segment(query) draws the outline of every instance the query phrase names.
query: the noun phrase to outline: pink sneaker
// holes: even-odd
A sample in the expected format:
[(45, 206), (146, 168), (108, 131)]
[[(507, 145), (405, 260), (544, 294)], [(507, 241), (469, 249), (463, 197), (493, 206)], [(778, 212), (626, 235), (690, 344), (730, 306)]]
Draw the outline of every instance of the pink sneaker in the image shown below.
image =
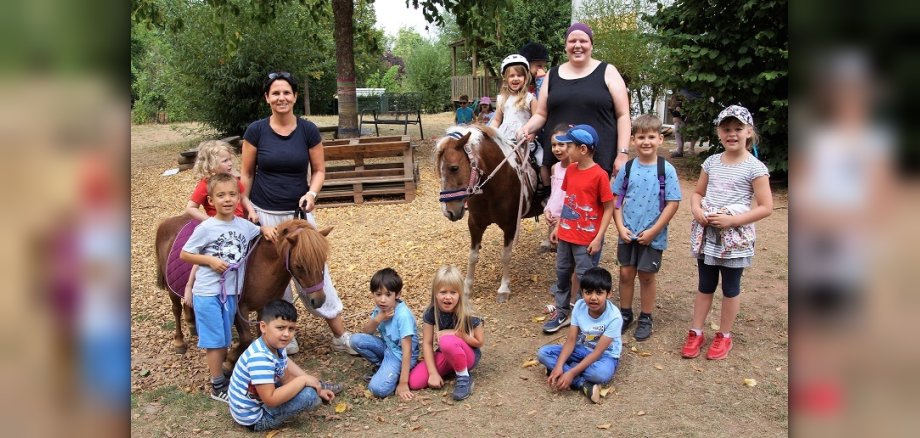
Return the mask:
[(682, 357), (687, 358), (695, 358), (699, 356), (701, 351), (701, 348), (705, 341), (705, 335), (703, 334), (697, 335), (693, 330), (689, 330), (685, 343), (682, 348)]
[(706, 359), (713, 360), (718, 360), (725, 359), (732, 348), (732, 338), (726, 338), (721, 332), (717, 332), (707, 352)]

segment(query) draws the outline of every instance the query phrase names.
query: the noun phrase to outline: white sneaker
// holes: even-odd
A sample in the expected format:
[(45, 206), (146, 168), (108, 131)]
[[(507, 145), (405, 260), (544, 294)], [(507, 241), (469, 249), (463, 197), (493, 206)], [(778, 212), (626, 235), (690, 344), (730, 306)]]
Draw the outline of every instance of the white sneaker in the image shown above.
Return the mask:
[(351, 355), (356, 356), (360, 355), (350, 346), (350, 340), (352, 333), (347, 331), (339, 338), (333, 337), (331, 344), (334, 351), (341, 352), (345, 352)]
[(296, 338), (292, 338), (290, 343), (286, 346), (285, 351), (286, 351), (288, 355), (295, 354), (299, 352), (299, 346), (296, 340)]

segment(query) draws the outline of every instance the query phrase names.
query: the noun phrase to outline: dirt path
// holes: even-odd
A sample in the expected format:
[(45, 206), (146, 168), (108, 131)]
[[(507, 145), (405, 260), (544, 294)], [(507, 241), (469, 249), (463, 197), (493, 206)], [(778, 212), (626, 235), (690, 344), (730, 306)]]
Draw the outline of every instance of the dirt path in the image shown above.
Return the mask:
[[(554, 254), (538, 255), (536, 251), (546, 224), (526, 221), (513, 257), (511, 301), (498, 305), (494, 299), (500, 276), (500, 231), (494, 227), (486, 231), (473, 295), (479, 312), (486, 320), (486, 341), (480, 366), (474, 372), (474, 396), (458, 404), (449, 399), (452, 388), (420, 391), (412, 402), (366, 399), (360, 377), (370, 368), (362, 360), (329, 351), (329, 329), (312, 317), (302, 316), (298, 337), (302, 352), (292, 357), (312, 371), (348, 384), (349, 388), (336, 402), (346, 402), (348, 410), (338, 415), (329, 405), (288, 424), (279, 436), (301, 436), (317, 434), (376, 436), (410, 432), (456, 436), (475, 430), (501, 436), (594, 435), (613, 433), (629, 436), (729, 436), (757, 431), (758, 437), (787, 435), (787, 214), (785, 196), (777, 194), (774, 214), (758, 224), (758, 249), (753, 268), (745, 272), (742, 307), (734, 333), (735, 347), (727, 361), (681, 360), (678, 351), (686, 332), (697, 281), (695, 262), (687, 254), (689, 210), (687, 201), (694, 182), (687, 179), (698, 165), (696, 158), (675, 159), (685, 200), (672, 222), (670, 243), (660, 275), (654, 336), (644, 343), (634, 342), (629, 331), (611, 393), (597, 406), (576, 392), (553, 393), (545, 386), (542, 367), (521, 368), (542, 344), (559, 341), (540, 332), (540, 308), (551, 300), (548, 290), (553, 278)], [(132, 423), (134, 436), (183, 436), (188, 435), (253, 436), (230, 419), (225, 405), (210, 400), (205, 393), (206, 369), (203, 352), (192, 346), (184, 357), (171, 354), (172, 318), (165, 293), (155, 288), (152, 241), (157, 222), (182, 210), (195, 179), (189, 172), (161, 178), (162, 171), (175, 165), (175, 154), (189, 145), (157, 136), (158, 130), (173, 135), (167, 126), (142, 126), (132, 136)], [(451, 223), (441, 215), (437, 201), (437, 185), (430, 157), (432, 137), (419, 142), (420, 181), (417, 198), (410, 204), (322, 209), (316, 214), (320, 225), (334, 225), (330, 269), (344, 303), (346, 325), (354, 331), (372, 308), (366, 285), (375, 270), (390, 265), (405, 278), (404, 300), (418, 316), (428, 303), (431, 276), (440, 264), (455, 264), (465, 271), (469, 238), (464, 222)], [(426, 131), (439, 135), (451, 120), (450, 114), (423, 117)], [(616, 272), (611, 234), (600, 265)], [(718, 322), (719, 299), (706, 323)], [(754, 388), (742, 384), (748, 378), (757, 379)], [(333, 118), (321, 118), (319, 124), (335, 123)]]

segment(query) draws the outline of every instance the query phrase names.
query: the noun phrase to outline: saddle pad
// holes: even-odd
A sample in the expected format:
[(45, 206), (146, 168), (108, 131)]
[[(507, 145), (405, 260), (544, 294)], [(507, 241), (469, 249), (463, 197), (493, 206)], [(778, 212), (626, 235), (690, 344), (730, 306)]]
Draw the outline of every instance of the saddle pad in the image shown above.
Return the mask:
[(166, 270), (166, 282), (172, 292), (183, 298), (184, 293), (193, 265), (182, 261), (179, 257), (183, 247), (188, 240), (195, 229), (201, 221), (193, 218), (180, 229), (167, 257)]

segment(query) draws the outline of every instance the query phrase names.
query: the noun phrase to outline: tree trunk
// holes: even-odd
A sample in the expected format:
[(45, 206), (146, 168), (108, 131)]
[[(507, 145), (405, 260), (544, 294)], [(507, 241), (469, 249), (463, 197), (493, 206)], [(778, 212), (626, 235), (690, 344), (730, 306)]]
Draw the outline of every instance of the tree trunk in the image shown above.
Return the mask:
[(354, 45), (353, 36), (353, 20), (354, 8), (352, 0), (333, 0), (332, 4), (335, 24), (334, 39), (336, 47), (337, 85), (339, 120), (337, 138), (352, 138), (360, 136), (358, 124), (355, 83), (355, 70), (353, 49)]
[(636, 95), (636, 99), (638, 103), (640, 115), (645, 113), (644, 104), (641, 92), (641, 88), (637, 87), (635, 90)]
[(304, 85), (303, 86), (304, 113), (305, 116), (310, 116), (311, 114), (310, 102), (309, 87), (309, 79), (305, 77), (303, 80)]

